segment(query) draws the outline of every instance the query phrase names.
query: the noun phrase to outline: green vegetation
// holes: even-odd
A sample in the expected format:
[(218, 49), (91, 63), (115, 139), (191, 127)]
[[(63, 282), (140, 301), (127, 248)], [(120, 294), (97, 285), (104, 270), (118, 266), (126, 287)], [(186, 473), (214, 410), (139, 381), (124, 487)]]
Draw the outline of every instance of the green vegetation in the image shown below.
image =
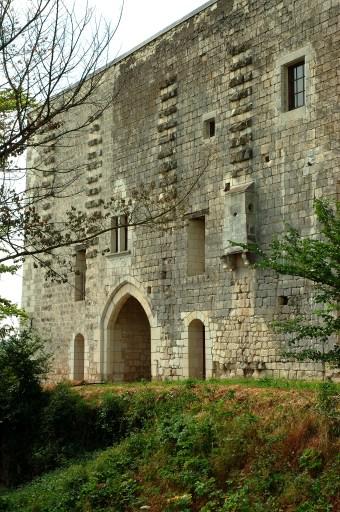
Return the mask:
[[(52, 391), (45, 417), (44, 432), (60, 443), (55, 450), (67, 460), (78, 442), (78, 454), (87, 444), (83, 437), (96, 435), (109, 448), (89, 454), (55, 471), (48, 473), (22, 488), (0, 494), (0, 512), (113, 512), (136, 511), (146, 506), (153, 512), (293, 512), (318, 512), (337, 511), (340, 504), (339, 459), (339, 413), (337, 407), (338, 387), (330, 383), (321, 384), (318, 394), (306, 385), (304, 389), (297, 389), (291, 383), (277, 387), (270, 380), (264, 380), (257, 386), (216, 382), (198, 383), (192, 380), (181, 384), (136, 384), (128, 386), (88, 386), (74, 390), (61, 386)], [(88, 422), (90, 409), (93, 419)], [(70, 423), (71, 415), (73, 419), (73, 432)], [(83, 441), (77, 442), (77, 433)]]
[[(324, 199), (317, 199), (314, 204), (314, 208), (319, 229), (318, 236), (303, 237), (296, 229), (290, 228), (282, 238), (273, 240), (268, 250), (264, 252), (257, 245), (242, 246), (259, 255), (259, 260), (256, 264), (257, 268), (272, 269), (281, 274), (301, 277), (310, 281), (314, 286), (314, 295), (313, 299), (316, 306), (313, 312), (316, 320), (301, 317), (275, 322), (273, 325), (276, 330), (290, 335), (290, 344), (293, 350), (286, 354), (300, 360), (306, 359), (330, 363), (338, 367), (340, 366), (340, 345), (328, 346), (330, 336), (340, 335), (340, 210), (340, 202), (333, 204)], [(303, 349), (299, 346), (301, 341), (307, 342), (307, 348)]]
[(42, 342), (28, 330), (20, 333), (6, 334), (0, 341), (0, 477), (0, 481), (7, 484), (20, 482), (30, 474), (30, 469), (33, 445), (39, 423), (39, 419), (45, 398), (40, 382), (41, 377), (47, 372), (47, 357), (42, 351)]

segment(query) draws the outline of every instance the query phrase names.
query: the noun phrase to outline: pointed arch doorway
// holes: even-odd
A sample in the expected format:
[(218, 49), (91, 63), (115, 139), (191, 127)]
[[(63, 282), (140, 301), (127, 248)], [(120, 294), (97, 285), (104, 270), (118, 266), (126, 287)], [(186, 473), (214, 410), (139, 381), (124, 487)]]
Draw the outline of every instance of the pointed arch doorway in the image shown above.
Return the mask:
[(151, 366), (151, 355), (152, 351), (151, 342), (154, 321), (149, 304), (142, 294), (132, 284), (124, 284), (117, 292), (112, 295), (103, 317), (103, 376), (105, 380), (122, 381), (129, 382), (142, 380), (151, 380), (152, 371)]

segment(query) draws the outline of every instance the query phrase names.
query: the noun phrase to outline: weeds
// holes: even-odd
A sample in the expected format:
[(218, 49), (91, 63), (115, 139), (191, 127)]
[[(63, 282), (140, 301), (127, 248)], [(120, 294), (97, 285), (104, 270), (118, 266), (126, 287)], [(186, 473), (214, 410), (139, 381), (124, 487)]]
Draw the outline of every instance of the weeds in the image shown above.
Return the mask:
[[(335, 432), (330, 436), (324, 436), (325, 423), (331, 425), (333, 421), (332, 391), (328, 387), (316, 405), (311, 394), (283, 393), (273, 401), (266, 390), (253, 392), (233, 385), (231, 389), (222, 389), (212, 383), (202, 384), (195, 382), (194, 385), (154, 387), (142, 384), (136, 392), (126, 388), (115, 394), (105, 387), (106, 393), (103, 400), (89, 406), (95, 417), (91, 424), (98, 436), (112, 446), (64, 469), (46, 475), (23, 488), (0, 496), (0, 512), (7, 512), (129, 512), (148, 505), (153, 512), (335, 512), (338, 508), (340, 460), (335, 456), (338, 441)], [(60, 391), (55, 404), (50, 409), (52, 417), (65, 398), (68, 392)], [(82, 414), (82, 402), (72, 397), (74, 407)], [(51, 419), (49, 432), (54, 435), (57, 430), (55, 424)], [(70, 414), (65, 409), (63, 421), (68, 424)]]

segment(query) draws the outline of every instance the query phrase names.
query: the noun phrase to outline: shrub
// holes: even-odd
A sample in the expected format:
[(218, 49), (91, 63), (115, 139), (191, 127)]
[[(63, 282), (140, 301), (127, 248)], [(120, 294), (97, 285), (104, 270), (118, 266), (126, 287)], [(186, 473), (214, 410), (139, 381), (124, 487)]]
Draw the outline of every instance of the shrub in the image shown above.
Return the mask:
[(126, 433), (128, 428), (127, 421), (128, 400), (123, 396), (111, 393), (104, 396), (102, 403), (99, 406), (97, 416), (97, 420), (98, 434), (102, 441), (103, 445), (107, 446), (120, 440)]
[(340, 435), (340, 421), (339, 404), (338, 404), (340, 396), (337, 387), (334, 383), (330, 382), (324, 382), (320, 384), (318, 396), (318, 409), (322, 416), (328, 421), (329, 425), (329, 432), (336, 436)]
[(322, 455), (318, 449), (312, 448), (306, 448), (301, 455), (299, 459), (299, 463), (300, 467), (306, 470), (313, 475), (317, 473), (321, 469), (323, 465), (323, 459)]
[(48, 370), (48, 357), (43, 351), (43, 343), (32, 331), (24, 330), (8, 336), (1, 340), (0, 349), (0, 480), (7, 485), (12, 485), (31, 477), (31, 466), (32, 448), (39, 425), (40, 414), (46, 398), (39, 382)]
[(98, 442), (95, 435), (96, 415), (96, 411), (93, 406), (65, 384), (59, 384), (53, 390), (48, 393), (48, 401), (43, 411), (42, 419), (40, 427), (40, 438), (35, 453), (35, 461), (36, 473), (48, 469), (66, 461), (68, 459), (80, 455), (85, 451), (98, 447)]

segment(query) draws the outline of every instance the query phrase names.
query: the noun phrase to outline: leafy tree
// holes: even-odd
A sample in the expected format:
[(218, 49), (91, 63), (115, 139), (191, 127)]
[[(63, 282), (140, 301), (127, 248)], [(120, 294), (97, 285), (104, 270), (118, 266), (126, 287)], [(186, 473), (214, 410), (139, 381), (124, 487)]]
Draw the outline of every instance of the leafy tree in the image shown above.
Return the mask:
[[(339, 336), (340, 330), (340, 201), (333, 205), (324, 199), (315, 200), (314, 208), (320, 231), (317, 236), (303, 237), (298, 230), (292, 228), (280, 239), (273, 240), (268, 251), (264, 252), (257, 246), (248, 246), (249, 250), (255, 251), (259, 258), (256, 266), (263, 269), (272, 269), (281, 274), (301, 277), (308, 280), (314, 284), (314, 301), (316, 305), (314, 310), (315, 320), (299, 317), (283, 321), (274, 322), (274, 326), (277, 331), (291, 335), (290, 343), (293, 347), (302, 341), (307, 341), (310, 348), (303, 350), (294, 350), (288, 354), (301, 360), (308, 359), (332, 363), (340, 367), (340, 347), (338, 343), (332, 348), (327, 348), (330, 338)], [(321, 349), (316, 348), (317, 344), (321, 345)]]
[[(171, 220), (173, 212), (185, 204), (188, 195), (200, 177), (189, 180), (181, 197), (177, 197), (175, 187), (164, 178), (163, 194), (153, 183), (138, 185), (127, 200), (113, 197), (102, 205), (101, 212), (90, 213), (81, 206), (64, 212), (57, 208), (59, 217), (47, 218), (40, 205), (45, 201), (56, 207), (58, 201), (74, 193), (72, 186), (80, 182), (86, 170), (86, 164), (75, 163), (74, 155), (54, 164), (46, 164), (52, 152), (58, 149), (63, 156), (65, 146), (76, 147), (79, 143), (79, 136), (94, 125), (106, 109), (112, 105), (124, 84), (124, 77), (115, 80), (112, 71), (105, 65), (110, 42), (115, 32), (104, 23), (96, 21), (93, 11), (85, 4), (81, 18), (67, 0), (27, 0), (23, 7), (19, 0), (5, 0), (0, 3), (0, 244), (0, 264), (22, 262), (25, 257), (32, 257), (36, 265), (45, 269), (48, 275), (59, 281), (65, 281), (72, 263), (70, 253), (59, 249), (81, 244), (90, 245), (92, 240), (112, 229), (111, 218), (118, 214), (121, 223), (132, 225), (148, 224), (152, 226)], [(27, 171), (20, 159), (26, 152), (30, 153), (28, 175), (34, 178), (24, 186), (17, 187), (17, 182)], [(103, 83), (106, 91), (100, 91)]]
[[(3, 297), (0, 297), (0, 342), (10, 328), (6, 322), (9, 318), (13, 317), (17, 317), (26, 318), (25, 312), (15, 304), (9, 300)], [(15, 265), (6, 265), (0, 264), (0, 275), (6, 273), (13, 274), (16, 272), (18, 267)]]
[[(28, 239), (43, 252), (49, 249), (41, 220), (34, 207), (44, 198), (54, 198), (59, 189), (55, 185), (31, 188), (24, 185), (26, 169), (24, 158), (27, 150), (46, 147), (50, 144), (58, 145), (62, 138), (85, 128), (111, 104), (116, 93), (113, 88), (112, 95), (108, 94), (104, 97), (97, 94), (105, 72), (105, 66), (110, 43), (115, 31), (102, 20), (97, 20), (86, 2), (82, 7), (82, 14), (78, 16), (75, 6), (63, 0), (2, 0), (0, 4), (0, 218), (0, 276), (5, 273), (14, 273), (17, 267), (13, 262), (16, 258), (18, 263), (32, 248), (27, 245)], [(22, 316), (23, 312), (8, 300), (0, 297), (0, 325), (9, 316)], [(88, 115), (81, 118), (75, 115), (72, 130), (61, 121), (62, 116), (72, 113), (84, 105), (88, 106)], [(42, 161), (36, 161), (28, 171), (43, 175)]]

